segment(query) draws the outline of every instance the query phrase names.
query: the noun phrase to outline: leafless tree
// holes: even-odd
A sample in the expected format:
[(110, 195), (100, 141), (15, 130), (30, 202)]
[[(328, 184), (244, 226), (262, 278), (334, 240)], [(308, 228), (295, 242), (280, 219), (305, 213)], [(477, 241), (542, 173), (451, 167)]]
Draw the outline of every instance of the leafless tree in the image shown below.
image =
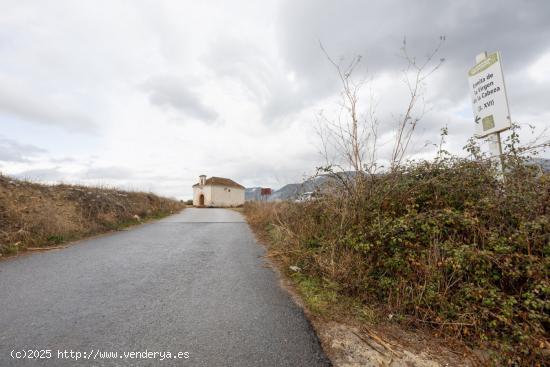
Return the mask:
[(416, 108), (423, 97), (423, 92), (427, 78), (440, 68), (444, 61), (443, 57), (434, 63), (434, 59), (439, 52), (446, 37), (442, 36), (438, 44), (434, 49), (422, 62), (418, 62), (415, 57), (410, 55), (407, 49), (406, 39), (405, 38), (401, 49), (402, 55), (407, 65), (404, 74), (405, 83), (408, 89), (409, 95), (409, 101), (405, 111), (398, 122), (394, 138), (392, 155), (390, 160), (392, 168), (397, 168), (402, 162), (405, 157), (414, 132), (418, 124), (424, 116), (425, 112), (425, 103), (422, 104), (420, 112)]
[[(357, 56), (347, 63), (343, 60), (336, 62), (320, 42), (321, 49), (335, 70), (339, 80), (341, 88), (340, 112), (336, 119), (327, 118), (322, 112), (319, 116), (319, 125), (318, 129), (327, 166), (334, 167), (344, 171), (329, 154), (330, 148), (354, 171), (361, 174), (375, 174), (379, 167), (377, 163), (379, 142), (379, 122), (376, 113), (375, 95), (371, 87), (369, 96), (365, 100), (361, 99), (361, 91), (372, 81), (368, 73), (358, 76), (356, 72), (362, 61), (362, 56)], [(402, 163), (407, 154), (413, 134), (425, 113), (425, 104), (423, 100), (424, 89), (427, 78), (435, 72), (443, 63), (444, 59), (435, 60), (446, 38), (440, 36), (440, 41), (434, 49), (420, 62), (408, 52), (405, 40), (401, 49), (401, 55), (407, 65), (403, 71), (404, 83), (408, 91), (408, 102), (405, 107), (405, 111), (399, 116), (393, 136), (393, 147), (390, 159), (390, 169), (396, 169)]]

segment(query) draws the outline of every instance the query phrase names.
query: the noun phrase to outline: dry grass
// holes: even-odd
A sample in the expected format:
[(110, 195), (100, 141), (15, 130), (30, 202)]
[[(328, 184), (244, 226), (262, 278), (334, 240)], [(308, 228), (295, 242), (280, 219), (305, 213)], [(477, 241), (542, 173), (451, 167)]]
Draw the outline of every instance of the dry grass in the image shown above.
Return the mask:
[(56, 246), (64, 242), (120, 228), (152, 218), (159, 218), (180, 210), (185, 206), (178, 201), (160, 197), (150, 193), (121, 191), (114, 188), (92, 187), (62, 184), (51, 186), (13, 179), (0, 175), (0, 256), (16, 254), (29, 248)]

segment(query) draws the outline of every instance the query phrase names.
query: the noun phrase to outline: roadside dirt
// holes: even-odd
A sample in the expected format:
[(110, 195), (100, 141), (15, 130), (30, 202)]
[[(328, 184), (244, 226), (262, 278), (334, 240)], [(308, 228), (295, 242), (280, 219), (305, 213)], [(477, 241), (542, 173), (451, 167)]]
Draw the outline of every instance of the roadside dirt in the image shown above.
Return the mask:
[(423, 348), (415, 349), (405, 347), (401, 342), (395, 339), (366, 329), (362, 330), (356, 327), (335, 322), (326, 322), (318, 321), (314, 324), (320, 338), (335, 367), (373, 367), (377, 366), (406, 367), (472, 366), (472, 361), (465, 360), (464, 357), (443, 349), (439, 346), (434, 347), (433, 343), (427, 342)]
[(359, 325), (352, 320), (348, 323), (320, 318), (314, 315), (308, 310), (290, 279), (283, 275), (276, 264), (269, 259), (269, 263), (279, 275), (281, 287), (285, 289), (303, 310), (315, 329), (325, 352), (335, 367), (377, 367), (381, 366), (396, 367), (466, 367), (483, 366), (482, 360), (474, 355), (472, 351), (459, 344), (449, 347), (444, 340), (434, 337), (423, 331), (412, 333), (393, 325), (387, 325), (367, 326), (363, 323)]
[[(266, 245), (268, 252), (265, 257), (266, 265), (272, 268), (278, 274), (281, 287), (287, 291), (295, 303), (301, 307), (317, 333), (323, 349), (335, 367), (377, 367), (381, 366), (396, 367), (473, 367), (489, 365), (485, 353), (480, 351), (473, 351), (458, 341), (450, 338), (437, 337), (424, 330), (410, 331), (405, 330), (398, 325), (389, 323), (373, 325), (351, 319), (345, 321), (324, 318), (314, 314), (307, 308), (292, 280), (281, 271), (283, 264), (279, 263)], [(264, 234), (256, 232), (257, 239), (265, 246), (266, 239)]]

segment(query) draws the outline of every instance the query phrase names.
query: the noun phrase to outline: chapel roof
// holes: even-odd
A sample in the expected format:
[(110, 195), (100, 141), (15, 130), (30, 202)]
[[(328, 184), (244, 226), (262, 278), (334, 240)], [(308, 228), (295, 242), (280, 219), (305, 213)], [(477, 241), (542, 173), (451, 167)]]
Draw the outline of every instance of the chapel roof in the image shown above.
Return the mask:
[[(245, 187), (230, 179), (226, 178), (218, 177), (214, 177), (214, 176), (207, 179), (206, 178), (205, 185), (219, 186), (232, 187), (236, 188), (245, 189)], [(201, 184), (197, 183), (196, 184), (192, 186), (194, 187), (201, 186), (199, 185)]]

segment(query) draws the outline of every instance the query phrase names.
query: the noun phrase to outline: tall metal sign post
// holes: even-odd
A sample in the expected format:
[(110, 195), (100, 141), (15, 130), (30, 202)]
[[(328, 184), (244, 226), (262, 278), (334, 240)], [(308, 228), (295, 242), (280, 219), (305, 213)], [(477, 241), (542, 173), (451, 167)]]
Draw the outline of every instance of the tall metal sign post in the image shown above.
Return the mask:
[(468, 71), (468, 79), (470, 86), (475, 125), (475, 137), (480, 138), (489, 137), (489, 146), (491, 155), (499, 157), (500, 168), (502, 173), (503, 165), (502, 149), (500, 133), (505, 130), (510, 129), (512, 124), (509, 109), (504, 80), (501, 63), (501, 57), (500, 52), (496, 52), (489, 54), (484, 52), (476, 56), (476, 65)]

